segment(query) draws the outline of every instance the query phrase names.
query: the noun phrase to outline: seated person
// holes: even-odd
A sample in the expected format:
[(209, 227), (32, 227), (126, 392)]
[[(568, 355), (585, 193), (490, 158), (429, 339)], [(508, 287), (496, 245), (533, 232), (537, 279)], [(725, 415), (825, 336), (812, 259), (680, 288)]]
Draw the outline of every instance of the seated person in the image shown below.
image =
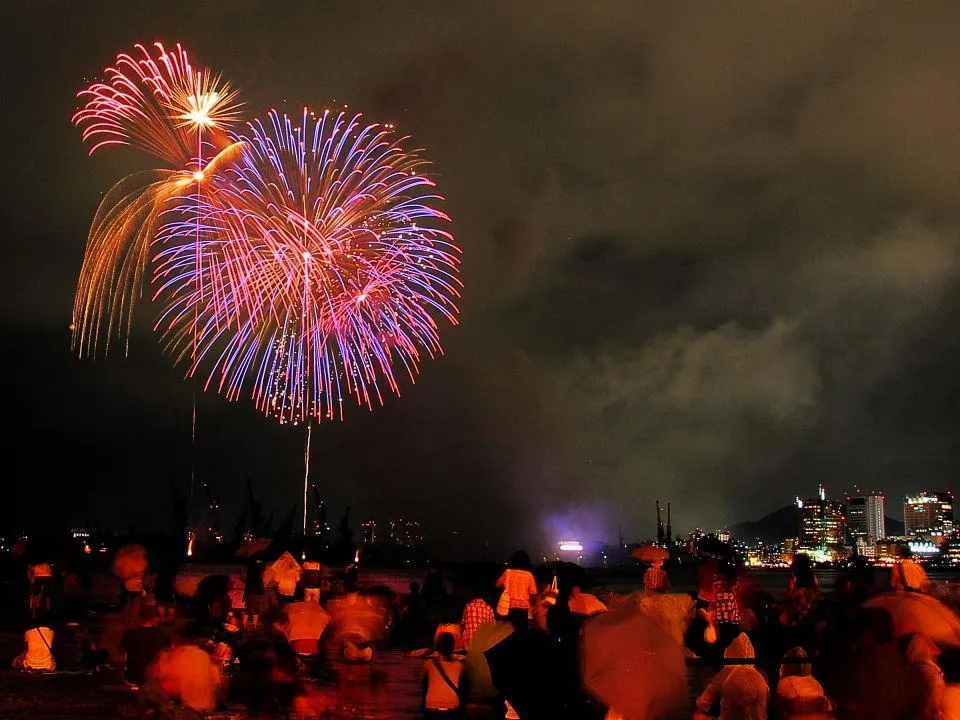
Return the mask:
[(36, 624), (25, 631), (24, 638), (26, 649), (13, 660), (13, 668), (18, 669), (38, 671), (52, 671), (56, 669), (56, 664), (52, 650), (55, 632), (40, 619)]
[[(774, 702), (778, 717), (783, 719), (818, 718), (827, 717), (834, 707), (819, 682), (812, 676), (810, 663), (794, 663), (781, 664), (780, 678), (777, 684)], [(806, 653), (801, 647), (796, 647), (785, 653), (785, 659), (798, 659), (807, 657)]]
[(131, 685), (135, 687), (142, 685), (146, 677), (147, 669), (160, 653), (171, 645), (170, 639), (164, 631), (158, 627), (159, 621), (159, 614), (155, 607), (144, 606), (141, 611), (140, 622), (139, 626), (126, 631), (121, 640), (120, 648), (124, 656), (124, 679)]
[[(695, 720), (701, 720), (707, 716), (716, 705), (719, 705), (719, 720), (766, 720), (769, 691), (765, 677), (752, 665), (729, 665), (724, 667), (712, 680), (696, 702)], [(724, 658), (755, 658), (753, 647), (748, 637), (742, 633), (730, 643), (724, 652)]]
[(56, 634), (56, 641), (53, 648), (57, 666), (61, 670), (71, 672), (80, 672), (94, 669), (98, 666), (106, 664), (109, 658), (106, 649), (97, 648), (88, 630), (80, 623), (74, 620), (67, 620)]
[(452, 711), (460, 710), (461, 682), (463, 675), (463, 662), (453, 656), (456, 642), (454, 636), (449, 633), (442, 633), (436, 641), (434, 653), (423, 661), (422, 676), (424, 717), (446, 716)]

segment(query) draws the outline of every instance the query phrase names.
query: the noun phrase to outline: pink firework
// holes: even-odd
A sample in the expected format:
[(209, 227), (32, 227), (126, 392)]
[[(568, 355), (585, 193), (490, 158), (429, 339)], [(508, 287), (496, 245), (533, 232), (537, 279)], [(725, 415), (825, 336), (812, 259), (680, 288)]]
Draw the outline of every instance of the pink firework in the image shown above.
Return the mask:
[[(368, 407), (383, 403), (384, 392), (400, 393), (398, 374), (415, 380), (422, 358), (440, 354), (439, 320), (456, 324), (460, 253), (444, 226), (450, 218), (436, 207), (442, 199), (424, 170), (427, 161), (402, 147), (390, 126), (362, 124), (360, 116), (324, 113), (318, 117), (306, 111), (296, 121), (271, 111), (265, 121), (253, 123), (239, 141), (238, 157), (208, 182), (195, 214), (185, 205), (169, 218), (159, 237), (155, 279), (166, 308), (159, 325), (175, 358), (231, 399), (250, 393), (259, 410), (284, 422), (342, 419), (345, 397)], [(204, 263), (198, 280), (193, 231), (198, 226)]]

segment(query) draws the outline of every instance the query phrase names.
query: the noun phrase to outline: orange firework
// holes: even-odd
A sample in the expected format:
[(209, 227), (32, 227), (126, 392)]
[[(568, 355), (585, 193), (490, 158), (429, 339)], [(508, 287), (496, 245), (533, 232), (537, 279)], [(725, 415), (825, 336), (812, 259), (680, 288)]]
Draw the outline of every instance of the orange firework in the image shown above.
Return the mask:
[(86, 104), (72, 117), (93, 151), (111, 145), (133, 146), (170, 164), (172, 168), (135, 173), (121, 180), (104, 196), (91, 226), (74, 304), (73, 317), (74, 347), (93, 355), (102, 336), (108, 349), (113, 332), (128, 340), (135, 301), (139, 297), (151, 246), (164, 212), (183, 198), (192, 183), (198, 201), (204, 179), (226, 158), (231, 157), (233, 148), (227, 130), (238, 118), (237, 94), (220, 77), (205, 69), (194, 69), (186, 52), (179, 44), (169, 51), (156, 42), (154, 54), (137, 44), (135, 54), (119, 54), (115, 66), (106, 69), (106, 78), (77, 93)]

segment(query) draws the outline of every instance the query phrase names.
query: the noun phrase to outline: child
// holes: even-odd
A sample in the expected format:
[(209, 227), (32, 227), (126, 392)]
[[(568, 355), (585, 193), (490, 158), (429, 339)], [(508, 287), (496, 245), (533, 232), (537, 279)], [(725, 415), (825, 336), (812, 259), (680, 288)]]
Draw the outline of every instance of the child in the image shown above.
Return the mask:
[(424, 660), (422, 672), (424, 717), (446, 717), (461, 710), (461, 679), (463, 672), (463, 663), (453, 656), (455, 640), (451, 633), (442, 633), (437, 639), (434, 654)]

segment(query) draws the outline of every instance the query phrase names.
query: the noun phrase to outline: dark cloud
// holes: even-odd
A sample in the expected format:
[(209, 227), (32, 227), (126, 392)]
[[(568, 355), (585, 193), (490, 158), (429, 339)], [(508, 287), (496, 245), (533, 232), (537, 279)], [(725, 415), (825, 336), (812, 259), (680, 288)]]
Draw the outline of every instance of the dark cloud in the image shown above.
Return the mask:
[[(363, 513), (421, 515), (437, 528), (458, 527), (503, 547), (569, 529), (612, 539), (620, 522), (628, 536), (650, 533), (652, 499), (673, 500), (676, 527), (713, 526), (758, 515), (823, 482), (837, 492), (855, 483), (886, 489), (892, 500), (909, 490), (951, 484), (960, 462), (956, 333), (960, 175), (958, 12), (954, 4), (762, 3), (689, 7), (656, 3), (485, 3), (453, 8), (447, 3), (275, 5), (250, 2), (69, 5), (16, 2), (5, 4), (2, 130), (14, 172), (3, 173), (7, 282), (1, 301), (10, 402), (18, 427), (7, 436), (16, 465), (68, 499), (109, 496), (110, 513), (163, 497), (170, 476), (182, 479), (190, 463), (184, 420), (191, 394), (153, 348), (146, 312), (129, 359), (91, 365), (69, 358), (65, 331), (86, 228), (100, 194), (122, 173), (144, 165), (130, 152), (87, 158), (69, 122), (76, 88), (134, 40), (180, 40), (244, 89), (250, 111), (341, 103), (397, 123), (432, 159), (464, 252), (463, 325), (445, 332), (447, 355), (424, 366), (421, 381), (374, 413), (352, 412), (346, 423), (316, 432), (315, 465), (337, 507), (351, 503)], [(249, 407), (204, 397), (200, 464), (229, 497), (249, 473), (283, 513), (296, 496), (302, 437), (258, 418)]]

